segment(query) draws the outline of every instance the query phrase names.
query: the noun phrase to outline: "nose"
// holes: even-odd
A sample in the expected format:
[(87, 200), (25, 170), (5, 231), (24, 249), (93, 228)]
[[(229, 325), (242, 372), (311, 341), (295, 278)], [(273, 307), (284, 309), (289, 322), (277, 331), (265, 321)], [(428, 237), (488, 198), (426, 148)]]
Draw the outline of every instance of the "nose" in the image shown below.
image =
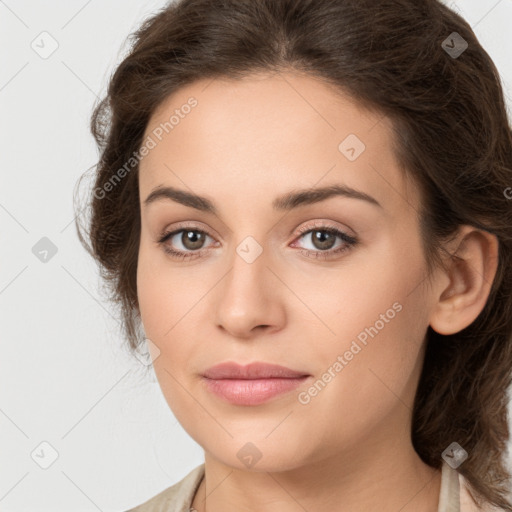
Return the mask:
[(247, 261), (237, 253), (233, 259), (233, 264), (231, 268), (219, 284), (216, 297), (216, 318), (217, 326), (236, 338), (248, 339), (260, 332), (274, 332), (283, 328), (285, 320), (285, 310), (282, 300), (284, 286), (274, 270), (268, 266), (268, 261), (264, 252), (251, 262)]

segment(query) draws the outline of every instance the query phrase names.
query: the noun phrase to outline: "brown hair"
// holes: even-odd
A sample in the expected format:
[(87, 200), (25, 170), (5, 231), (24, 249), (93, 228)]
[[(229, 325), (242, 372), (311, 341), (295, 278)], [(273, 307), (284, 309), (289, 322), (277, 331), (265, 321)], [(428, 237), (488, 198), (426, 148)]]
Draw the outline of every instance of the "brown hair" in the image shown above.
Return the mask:
[[(422, 193), (421, 230), (429, 274), (436, 264), (442, 265), (443, 244), (465, 223), (495, 234), (499, 242), (499, 264), (485, 308), (471, 325), (454, 335), (440, 335), (428, 327), (424, 365), (416, 394), (411, 435), (414, 447), (424, 462), (440, 470), (443, 451), (456, 440), (470, 455), (458, 469), (467, 481), (479, 506), (483, 501), (510, 511), (510, 476), (503, 459), (509, 437), (507, 410), (512, 363), (512, 201), (512, 139), (499, 73), (466, 21), (437, 0), (182, 0), (171, 4), (146, 20), (134, 34), (131, 50), (110, 79), (106, 97), (95, 107), (90, 125), (101, 154), (95, 170), (95, 184), (90, 199), (89, 247), (76, 224), (81, 243), (99, 263), (114, 302), (122, 309), (124, 333), (134, 351), (141, 342), (136, 280), (140, 225), (137, 154), (150, 117), (167, 96), (181, 87), (199, 79), (220, 77), (241, 78), (256, 71), (292, 70), (308, 74), (335, 86), (365, 107), (392, 119), (396, 157), (402, 169), (415, 179)], [(460, 49), (460, 36), (469, 45), (460, 56), (450, 52), (450, 48)]]

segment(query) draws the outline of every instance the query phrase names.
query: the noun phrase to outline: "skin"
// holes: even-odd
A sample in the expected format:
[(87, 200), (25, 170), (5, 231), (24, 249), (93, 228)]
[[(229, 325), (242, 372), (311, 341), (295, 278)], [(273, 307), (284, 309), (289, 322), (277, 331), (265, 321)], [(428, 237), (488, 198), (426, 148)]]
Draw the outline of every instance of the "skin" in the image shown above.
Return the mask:
[[(242, 80), (201, 80), (178, 90), (153, 112), (145, 136), (194, 96), (199, 104), (142, 159), (139, 178), (142, 223), (137, 276), (139, 307), (146, 335), (161, 351), (153, 363), (164, 397), (180, 424), (205, 451), (205, 475), (192, 504), (198, 512), (341, 510), (351, 511), (424, 512), (437, 510), (442, 474), (422, 462), (413, 447), (410, 436), (413, 401), (423, 362), (427, 326), (445, 334), (457, 332), (471, 323), (484, 307), (496, 269), (498, 240), (493, 236), (465, 225), (447, 250), (456, 251), (460, 262), (446, 270), (436, 270), (429, 285), (419, 231), (420, 190), (401, 174), (391, 148), (391, 125), (387, 118), (368, 111), (338, 91), (315, 78), (290, 71), (277, 74), (254, 74)], [(222, 361), (277, 363), (313, 375), (301, 387), (257, 406), (235, 406), (206, 391), (199, 373)], [(396, 301), (403, 307), (308, 404), (299, 403), (297, 395), (317, 381), (367, 326), (372, 326)], [(292, 190), (330, 185), (344, 184), (373, 196), (382, 207), (354, 198), (337, 196), (285, 212), (272, 210), (272, 199)], [(162, 232), (181, 228), (180, 221), (207, 232), (202, 255), (188, 260), (172, 259), (157, 242)], [(358, 245), (327, 259), (314, 258), (323, 248), (297, 229), (327, 224), (358, 238)], [(166, 199), (144, 206), (145, 197), (157, 186), (172, 186), (210, 198), (219, 210), (216, 216)], [(349, 161), (337, 147), (350, 134), (355, 134), (367, 147), (355, 161)], [(247, 236), (255, 238), (263, 252), (250, 264), (235, 251)], [(236, 455), (248, 441), (258, 448), (262, 458), (249, 468)], [(165, 243), (193, 255), (195, 246), (184, 245), (181, 233)], [(337, 237), (333, 250), (345, 244)]]

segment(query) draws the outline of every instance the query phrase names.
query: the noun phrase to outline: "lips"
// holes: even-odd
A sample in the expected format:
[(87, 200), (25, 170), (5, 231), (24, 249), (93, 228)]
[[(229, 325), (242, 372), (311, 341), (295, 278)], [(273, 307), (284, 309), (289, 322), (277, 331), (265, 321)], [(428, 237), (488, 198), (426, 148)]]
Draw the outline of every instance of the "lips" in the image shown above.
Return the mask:
[(285, 378), (294, 379), (310, 375), (306, 372), (293, 370), (284, 366), (260, 362), (256, 362), (243, 366), (233, 362), (224, 362), (210, 368), (203, 373), (203, 377), (210, 379), (256, 379)]
[(283, 366), (261, 362), (257, 362), (244, 366), (231, 362), (225, 362), (214, 366), (205, 371), (202, 379), (206, 389), (223, 400), (237, 406), (254, 406), (262, 404), (279, 395), (283, 395), (292, 391), (309, 379), (310, 375), (305, 372), (293, 370)]

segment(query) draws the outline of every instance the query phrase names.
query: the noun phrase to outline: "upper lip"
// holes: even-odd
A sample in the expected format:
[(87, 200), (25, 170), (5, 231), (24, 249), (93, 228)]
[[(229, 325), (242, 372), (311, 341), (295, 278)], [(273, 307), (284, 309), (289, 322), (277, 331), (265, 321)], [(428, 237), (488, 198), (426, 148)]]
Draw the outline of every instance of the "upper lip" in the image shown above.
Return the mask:
[(224, 362), (207, 369), (203, 374), (203, 376), (210, 379), (251, 379), (274, 378), (296, 378), (310, 375), (305, 372), (293, 370), (283, 366), (262, 362), (254, 362), (244, 366), (238, 364), (234, 362)]

